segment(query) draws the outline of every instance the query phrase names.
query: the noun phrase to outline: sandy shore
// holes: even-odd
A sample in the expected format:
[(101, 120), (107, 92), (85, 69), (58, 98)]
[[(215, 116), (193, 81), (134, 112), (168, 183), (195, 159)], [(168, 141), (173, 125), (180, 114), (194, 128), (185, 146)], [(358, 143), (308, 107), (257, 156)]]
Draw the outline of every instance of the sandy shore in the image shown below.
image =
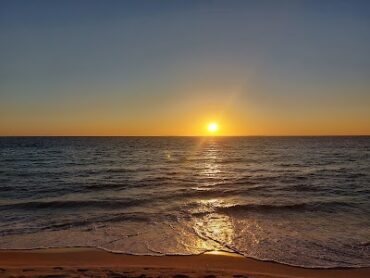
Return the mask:
[(213, 254), (206, 254), (195, 256), (165, 256), (161, 257), (145, 256), (135, 256), (109, 253), (102, 250), (82, 248), (72, 248), (68, 249), (51, 249), (27, 251), (0, 251), (0, 277), (48, 277), (52, 278), (73, 277), (172, 277), (176, 278), (197, 277), (282, 277), (370, 277), (370, 268), (354, 269), (308, 269), (283, 265), (277, 263), (263, 262), (238, 256), (231, 256), (223, 253)]

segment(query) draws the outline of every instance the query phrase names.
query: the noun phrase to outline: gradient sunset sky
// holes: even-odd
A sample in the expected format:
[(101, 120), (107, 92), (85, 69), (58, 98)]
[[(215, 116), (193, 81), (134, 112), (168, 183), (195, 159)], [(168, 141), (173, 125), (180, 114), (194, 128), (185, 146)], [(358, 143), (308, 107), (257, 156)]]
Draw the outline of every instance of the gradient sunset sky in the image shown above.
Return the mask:
[(0, 135), (206, 135), (206, 124), (211, 121), (219, 122), (220, 135), (343, 135), (370, 134), (370, 1), (187, 1), (168, 0), (154, 1), (2, 1), (0, 3)]

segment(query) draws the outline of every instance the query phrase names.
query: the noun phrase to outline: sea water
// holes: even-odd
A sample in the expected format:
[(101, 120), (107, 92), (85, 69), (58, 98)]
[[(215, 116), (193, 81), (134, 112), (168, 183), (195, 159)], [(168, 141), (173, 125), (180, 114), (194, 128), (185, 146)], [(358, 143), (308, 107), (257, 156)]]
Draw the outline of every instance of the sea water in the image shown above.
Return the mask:
[(0, 249), (19, 249), (83, 246), (130, 254), (161, 255), (172, 254), (187, 255), (219, 250), (237, 253), (247, 257), (307, 267), (355, 267), (370, 266), (370, 137), (54, 137), (2, 137), (0, 141)]

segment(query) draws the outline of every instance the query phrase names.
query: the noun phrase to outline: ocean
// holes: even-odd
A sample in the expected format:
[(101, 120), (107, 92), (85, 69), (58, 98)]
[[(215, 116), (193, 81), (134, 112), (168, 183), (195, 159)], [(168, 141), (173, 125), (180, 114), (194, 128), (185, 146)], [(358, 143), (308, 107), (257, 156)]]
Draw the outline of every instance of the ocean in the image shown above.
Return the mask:
[(235, 253), (248, 257), (306, 267), (359, 267), (370, 266), (370, 137), (1, 137), (0, 142), (0, 249), (24, 249), (62, 247), (95, 247), (114, 252), (145, 255), (189, 255), (218, 250)]

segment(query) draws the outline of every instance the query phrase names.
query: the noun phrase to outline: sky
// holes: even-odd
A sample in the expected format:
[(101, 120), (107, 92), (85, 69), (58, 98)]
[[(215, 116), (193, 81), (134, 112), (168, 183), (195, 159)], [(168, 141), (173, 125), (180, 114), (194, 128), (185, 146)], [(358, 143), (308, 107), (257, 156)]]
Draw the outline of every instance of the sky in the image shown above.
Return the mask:
[(220, 135), (370, 135), (370, 1), (283, 1), (232, 1), (149, 0), (133, 1), (38, 1), (0, 0), (0, 136), (34, 135), (160, 135), (207, 135), (207, 122), (218, 122)]

